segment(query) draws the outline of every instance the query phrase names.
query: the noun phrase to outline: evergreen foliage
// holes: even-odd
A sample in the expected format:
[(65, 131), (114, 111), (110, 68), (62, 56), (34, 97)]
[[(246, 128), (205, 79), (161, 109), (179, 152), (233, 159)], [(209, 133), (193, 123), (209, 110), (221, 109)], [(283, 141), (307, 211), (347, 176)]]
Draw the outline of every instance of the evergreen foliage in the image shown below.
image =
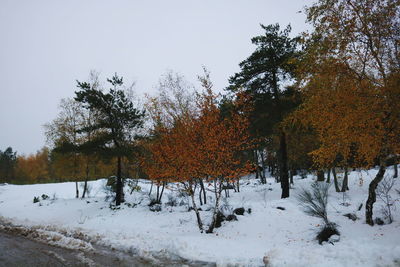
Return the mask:
[(79, 131), (90, 131), (97, 130), (98, 134), (91, 139), (81, 145), (80, 149), (84, 151), (95, 152), (99, 153), (104, 156), (113, 157), (117, 157), (116, 205), (119, 206), (123, 198), (123, 186), (121, 169), (122, 157), (131, 155), (134, 149), (133, 142), (136, 136), (134, 130), (143, 127), (143, 122), (144, 112), (134, 107), (132, 100), (128, 98), (123, 90), (119, 89), (123, 84), (123, 78), (115, 74), (112, 78), (106, 80), (111, 84), (112, 88), (106, 93), (99, 89), (92, 87), (90, 83), (77, 81), (77, 85), (80, 90), (75, 92), (76, 94), (75, 100), (82, 104), (87, 109), (96, 113), (97, 119), (93, 124), (83, 128)]
[(13, 179), (15, 178), (15, 168), (17, 160), (16, 152), (13, 151), (12, 147), (8, 147), (2, 152), (0, 149), (0, 181), (9, 182)]
[(299, 99), (295, 90), (287, 84), (294, 79), (295, 60), (298, 55), (298, 38), (290, 38), (289, 34), (291, 30), (290, 24), (281, 32), (279, 24), (273, 24), (268, 26), (260, 25), (265, 30), (265, 34), (252, 38), (252, 43), (257, 46), (255, 51), (245, 60), (239, 64), (241, 71), (229, 78), (230, 85), (227, 90), (234, 92), (239, 96), (245, 95), (247, 110), (247, 115), (250, 122), (250, 129), (254, 137), (259, 143), (259, 148), (263, 149), (267, 143), (272, 143), (273, 135), (280, 137), (278, 147), (276, 148), (278, 159), (279, 178), (282, 188), (282, 198), (289, 197), (289, 183), (286, 132), (280, 124), (285, 116), (295, 107), (299, 104)]

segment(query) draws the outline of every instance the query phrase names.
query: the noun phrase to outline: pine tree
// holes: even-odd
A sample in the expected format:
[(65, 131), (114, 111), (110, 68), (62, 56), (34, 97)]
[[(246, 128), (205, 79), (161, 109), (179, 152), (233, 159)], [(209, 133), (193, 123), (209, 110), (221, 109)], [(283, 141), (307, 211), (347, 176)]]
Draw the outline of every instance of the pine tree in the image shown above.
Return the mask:
[(0, 149), (0, 179), (1, 179), (5, 182), (9, 182), (13, 179), (15, 178), (15, 171), (16, 161), (17, 157), (16, 154), (10, 146), (3, 151), (3, 153)]
[[(253, 135), (257, 138), (265, 139), (273, 134), (279, 135), (279, 146), (278, 150), (279, 160), (279, 168), (282, 191), (282, 198), (289, 197), (289, 180), (287, 160), (287, 141), (286, 133), (283, 127), (279, 124), (290, 110), (297, 104), (291, 96), (295, 90), (285, 90), (283, 84), (291, 80), (293, 76), (294, 65), (293, 63), (297, 53), (297, 38), (290, 38), (289, 35), (291, 28), (289, 24), (282, 32), (278, 24), (264, 26), (260, 26), (266, 31), (264, 35), (253, 37), (251, 42), (257, 46), (256, 50), (245, 60), (239, 64), (241, 71), (230, 78), (228, 90), (235, 92), (240, 92), (250, 96), (249, 104), (253, 107), (249, 115), (252, 124), (251, 128)], [(262, 142), (260, 146), (266, 146)]]
[(142, 127), (143, 123), (144, 112), (134, 107), (131, 99), (129, 99), (123, 90), (119, 89), (123, 84), (123, 78), (115, 74), (112, 78), (107, 80), (112, 86), (107, 93), (92, 87), (90, 83), (86, 82), (77, 82), (80, 90), (75, 92), (76, 94), (75, 100), (83, 104), (83, 106), (91, 111), (96, 112), (97, 120), (91, 125), (80, 130), (87, 131), (97, 130), (99, 133), (90, 140), (81, 145), (79, 149), (99, 153), (106, 156), (117, 158), (116, 204), (118, 206), (123, 200), (122, 162), (122, 157), (131, 155), (133, 148), (133, 142), (135, 138), (135, 130)]

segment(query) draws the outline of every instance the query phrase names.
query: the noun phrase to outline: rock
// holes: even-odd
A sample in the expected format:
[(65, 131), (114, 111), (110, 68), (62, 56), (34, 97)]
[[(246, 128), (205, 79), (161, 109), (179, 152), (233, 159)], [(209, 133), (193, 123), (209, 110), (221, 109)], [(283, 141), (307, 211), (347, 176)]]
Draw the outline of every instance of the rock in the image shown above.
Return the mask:
[(155, 212), (160, 212), (162, 208), (160, 204), (153, 204), (155, 205), (149, 207), (150, 211)]
[[(193, 207), (189, 207), (188, 210), (189, 213), (191, 211), (195, 209)], [(198, 211), (202, 211), (202, 208), (198, 207), (200, 208), (197, 208)]]
[(328, 240), (328, 242), (332, 242), (330, 243), (335, 242), (341, 241), (340, 240), (340, 236), (336, 234), (332, 235)]
[(252, 213), (252, 209), (250, 208), (248, 208), (247, 213), (250, 214)]
[(278, 206), (277, 208), (276, 206), (277, 209), (282, 210), (287, 210), (283, 207)]
[(233, 213), (237, 215), (244, 215), (245, 210), (242, 206), (241, 208), (238, 208), (234, 209)]
[(322, 244), (324, 242), (328, 242), (331, 236), (336, 235), (340, 235), (339, 231), (336, 229), (336, 225), (333, 223), (328, 223), (320, 230), (316, 238), (318, 240), (319, 244)]
[(150, 204), (149, 202), (148, 206), (151, 207), (155, 205), (160, 205), (161, 203), (162, 202), (155, 200), (157, 199), (152, 198), (151, 200), (150, 198)]
[(357, 214), (351, 213), (349, 213), (342, 215), (354, 221), (355, 221), (359, 218), (355, 215)]
[(228, 215), (225, 220), (228, 221), (237, 221), (238, 220), (236, 216), (237, 215), (230, 214), (232, 215)]
[(379, 225), (383, 225), (384, 223), (384, 222), (381, 218), (377, 217), (376, 219), (375, 217), (375, 223)]
[(222, 188), (222, 190), (225, 190), (234, 189), (234, 185), (232, 184), (226, 184), (228, 185), (223, 185)]
[(268, 256), (264, 256), (263, 258), (263, 262), (265, 266), (269, 266), (270, 262), (270, 260)]
[(222, 223), (222, 222), (226, 220), (226, 218), (219, 210), (216, 217), (215, 227), (217, 228), (221, 227)]

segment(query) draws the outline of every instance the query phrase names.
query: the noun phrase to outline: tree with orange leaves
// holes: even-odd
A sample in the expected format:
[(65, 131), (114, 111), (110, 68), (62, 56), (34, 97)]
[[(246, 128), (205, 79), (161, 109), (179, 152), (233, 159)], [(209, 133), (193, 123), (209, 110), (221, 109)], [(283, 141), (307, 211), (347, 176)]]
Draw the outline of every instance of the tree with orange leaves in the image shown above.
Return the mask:
[(315, 162), (321, 166), (328, 166), (335, 162), (345, 167), (351, 165), (371, 167), (375, 162), (379, 162), (379, 171), (369, 186), (369, 195), (366, 204), (366, 223), (373, 225), (372, 215), (373, 205), (376, 200), (375, 191), (385, 172), (387, 159), (400, 155), (400, 75), (399, 30), (400, 0), (321, 0), (307, 9), (308, 19), (316, 29), (306, 43), (307, 49), (299, 71), (300, 83), (305, 96), (305, 101), (296, 117), (311, 124), (317, 133), (321, 146), (312, 152)]
[(27, 156), (22, 155), (17, 157), (17, 162), (15, 170), (16, 172), (16, 177), (20, 182), (24, 181), (30, 183), (39, 183), (48, 182), (50, 178), (50, 171), (49, 150), (47, 147), (43, 147), (42, 149), (36, 152), (36, 154), (32, 154)]
[(199, 105), (201, 114), (195, 124), (195, 132), (198, 140), (197, 157), (200, 172), (208, 177), (208, 181), (214, 185), (215, 201), (213, 219), (207, 231), (208, 233), (212, 233), (215, 226), (223, 184), (225, 182), (234, 181), (243, 175), (249, 173), (251, 168), (249, 163), (243, 162), (242, 153), (250, 148), (250, 138), (247, 131), (248, 127), (248, 122), (247, 118), (240, 114), (233, 111), (228, 118), (223, 118), (216, 102), (216, 97), (212, 91), (212, 84), (209, 79), (209, 75), (206, 71), (204, 77), (199, 77), (205, 91), (202, 95)]
[(250, 171), (249, 165), (241, 160), (241, 153), (247, 149), (249, 138), (247, 132), (248, 124), (247, 119), (239, 114), (233, 113), (228, 119), (223, 117), (217, 105), (217, 96), (213, 94), (208, 72), (206, 72), (204, 77), (199, 77), (205, 92), (197, 96), (197, 106), (198, 113), (188, 113), (175, 119), (171, 128), (159, 123), (155, 126), (153, 139), (145, 145), (148, 153), (142, 162), (150, 179), (157, 181), (180, 182), (191, 197), (193, 208), (196, 214), (198, 224), (200, 231), (204, 231), (202, 220), (194, 196), (195, 186), (198, 179), (205, 179), (213, 188), (215, 195), (215, 202), (212, 222), (206, 232), (211, 234), (215, 226), (219, 206), (223, 183), (237, 179)]

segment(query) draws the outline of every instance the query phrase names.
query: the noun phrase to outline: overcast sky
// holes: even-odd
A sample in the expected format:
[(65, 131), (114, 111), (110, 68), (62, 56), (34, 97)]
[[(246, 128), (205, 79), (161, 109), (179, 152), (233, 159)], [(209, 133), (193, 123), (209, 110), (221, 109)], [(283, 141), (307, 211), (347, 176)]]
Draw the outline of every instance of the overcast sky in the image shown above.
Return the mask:
[(160, 76), (169, 69), (184, 75), (189, 82), (195, 84), (197, 74), (201, 73), (203, 64), (209, 69), (216, 89), (222, 91), (227, 84), (228, 77), (239, 70), (238, 63), (250, 55), (254, 48), (250, 41), (251, 37), (262, 34), (259, 24), (279, 23), (283, 26), (291, 23), (294, 35), (306, 29), (304, 12), (299, 13), (305, 5), (311, 5), (312, 0), (171, 0), (115, 1), (53, 0), (0, 0), (0, 151), (10, 146), (20, 154), (34, 153), (45, 144), (43, 125), (56, 117), (60, 98), (73, 97), (76, 89), (76, 80), (86, 80), (91, 69), (99, 71), (103, 80), (116, 72), (121, 75), (129, 82), (136, 81), (136, 92), (140, 95), (153, 92)]

